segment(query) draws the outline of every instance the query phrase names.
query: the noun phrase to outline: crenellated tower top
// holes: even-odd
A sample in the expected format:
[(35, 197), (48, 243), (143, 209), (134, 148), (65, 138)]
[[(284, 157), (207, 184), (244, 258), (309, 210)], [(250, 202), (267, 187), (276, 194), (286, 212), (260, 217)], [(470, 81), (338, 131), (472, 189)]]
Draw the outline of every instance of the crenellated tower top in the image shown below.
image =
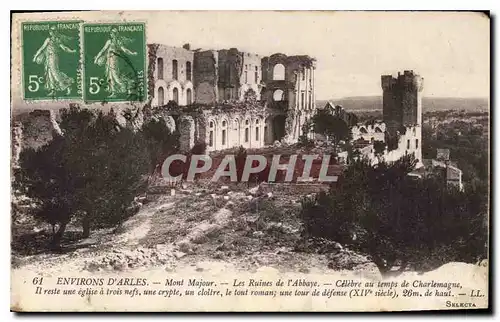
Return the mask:
[(424, 85), (423, 78), (412, 70), (406, 70), (401, 74), (400, 72), (396, 78), (391, 75), (381, 75), (381, 86), (383, 90), (383, 110), (384, 120), (387, 124), (390, 131), (395, 131), (403, 126), (409, 126), (420, 125), (422, 122), (422, 93)]

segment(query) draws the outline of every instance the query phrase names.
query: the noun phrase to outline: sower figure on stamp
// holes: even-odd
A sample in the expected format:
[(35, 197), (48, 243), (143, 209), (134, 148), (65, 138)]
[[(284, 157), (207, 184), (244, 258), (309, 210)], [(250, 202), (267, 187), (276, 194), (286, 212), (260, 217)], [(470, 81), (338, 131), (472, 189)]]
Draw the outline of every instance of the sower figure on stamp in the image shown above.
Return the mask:
[(110, 39), (107, 40), (104, 46), (94, 58), (94, 63), (100, 66), (105, 66), (105, 76), (108, 85), (106, 90), (110, 93), (109, 97), (114, 97), (118, 94), (128, 93), (132, 81), (120, 68), (120, 58), (126, 60), (126, 55), (130, 55), (134, 56), (138, 53), (125, 48), (125, 44), (132, 42), (132, 39), (124, 37), (118, 35), (118, 29), (112, 28), (110, 35)]
[(68, 47), (65, 43), (72, 39), (71, 38), (56, 31), (54, 26), (49, 31), (49, 35), (33, 57), (33, 62), (44, 65), (45, 73), (45, 88), (48, 92), (48, 96), (54, 96), (59, 91), (65, 91), (68, 96), (71, 92), (71, 86), (74, 80), (59, 69), (59, 61), (60, 49), (68, 53), (74, 53), (77, 51)]

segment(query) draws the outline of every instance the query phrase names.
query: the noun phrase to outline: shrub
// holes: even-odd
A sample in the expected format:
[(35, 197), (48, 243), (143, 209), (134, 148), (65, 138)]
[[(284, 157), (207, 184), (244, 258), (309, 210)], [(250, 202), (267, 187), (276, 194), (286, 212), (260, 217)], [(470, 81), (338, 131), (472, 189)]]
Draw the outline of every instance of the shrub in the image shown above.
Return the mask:
[(35, 213), (35, 217), (59, 228), (53, 234), (52, 247), (58, 247), (67, 225), (73, 219), (80, 220), (85, 237), (90, 234), (90, 229), (117, 225), (134, 213), (135, 208), (131, 207), (134, 197), (146, 189), (148, 172), (153, 168), (162, 154), (168, 150), (175, 149), (170, 134), (161, 129), (161, 123), (147, 124), (145, 128), (137, 132), (127, 128), (120, 127), (112, 113), (106, 114), (72, 106), (69, 110), (62, 110), (60, 125), (64, 135), (58, 136), (37, 151), (32, 150), (22, 151), (20, 159), (21, 167), (16, 179), (28, 197), (32, 198), (41, 205)]
[(383, 155), (385, 151), (386, 145), (384, 141), (380, 141), (378, 140), (373, 143), (374, 151), (375, 155), (380, 156), (382, 156)]
[(141, 127), (141, 132), (146, 141), (150, 159), (150, 174), (160, 169), (166, 157), (177, 152), (179, 147), (179, 138), (178, 133), (171, 133), (164, 118), (157, 119), (152, 119)]
[(333, 140), (334, 146), (338, 145), (342, 141), (349, 141), (352, 135), (351, 130), (347, 122), (340, 117), (336, 115), (332, 114), (331, 110), (325, 109), (320, 109), (312, 118), (312, 127), (315, 133), (322, 134)]
[(301, 216), (304, 222), (304, 235), (326, 238), (350, 245), (358, 250), (369, 254), (383, 275), (399, 262), (402, 270), (409, 264), (419, 267), (423, 257), (435, 257), (437, 251), (448, 249), (447, 256), (456, 261), (475, 262), (486, 254), (487, 231), (486, 224), (486, 205), (485, 194), (478, 191), (462, 192), (449, 187), (433, 178), (415, 179), (407, 175), (417, 163), (412, 155), (393, 163), (382, 162), (375, 166), (364, 160), (354, 161), (347, 168), (341, 177), (336, 187), (327, 192), (317, 195), (314, 200), (306, 199), (302, 202)]

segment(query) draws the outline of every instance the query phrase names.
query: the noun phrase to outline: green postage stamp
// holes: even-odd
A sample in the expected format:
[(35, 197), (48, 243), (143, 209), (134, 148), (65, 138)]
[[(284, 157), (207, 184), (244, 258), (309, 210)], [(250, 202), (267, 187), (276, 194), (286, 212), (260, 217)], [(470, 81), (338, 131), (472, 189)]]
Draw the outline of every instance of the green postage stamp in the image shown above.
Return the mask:
[(98, 102), (136, 101), (141, 102), (146, 100), (146, 50), (145, 27), (143, 23), (92, 23), (84, 25), (83, 31), (84, 65), (84, 100), (88, 102)]
[(81, 21), (53, 21), (51, 22), (31, 22), (22, 24), (22, 46), (23, 50), (22, 81), (24, 99), (31, 100), (73, 99), (82, 97), (81, 72), (82, 74), (81, 61), (80, 32)]

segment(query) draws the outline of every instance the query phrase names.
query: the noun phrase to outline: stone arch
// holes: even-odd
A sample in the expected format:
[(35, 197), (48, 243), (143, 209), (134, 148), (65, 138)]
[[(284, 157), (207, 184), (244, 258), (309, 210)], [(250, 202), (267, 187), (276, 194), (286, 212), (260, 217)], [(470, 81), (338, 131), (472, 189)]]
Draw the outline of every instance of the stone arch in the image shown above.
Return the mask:
[(284, 91), (280, 89), (276, 89), (273, 93), (273, 100), (276, 101), (282, 101), (284, 98)]
[(172, 100), (176, 102), (179, 106), (179, 89), (176, 87), (175, 86), (172, 90)]
[(286, 116), (284, 115), (277, 115), (273, 118), (272, 123), (272, 141), (279, 141), (284, 138), (286, 133), (285, 134)]
[(278, 63), (274, 65), (273, 70), (273, 80), (285, 80), (285, 67), (283, 64), (279, 63)]
[(263, 135), (264, 119), (262, 115), (257, 115), (254, 120), (253, 138), (257, 144), (258, 148), (259, 147), (263, 145)]
[(241, 132), (241, 127), (239, 119), (237, 117), (232, 120), (232, 123), (230, 131), (232, 134), (230, 137), (230, 138), (232, 142), (232, 146), (239, 146), (241, 141), (240, 134), (241, 136), (240, 130)]
[(190, 88), (189, 87), (186, 91), (186, 105), (190, 105), (193, 104), (192, 93), (192, 89)]
[(375, 133), (382, 133), (382, 129), (381, 131), (380, 127), (376, 126), (378, 127), (375, 127)]
[(165, 105), (165, 94), (164, 89), (161, 85), (159, 88), (158, 86), (158, 95), (157, 93), (158, 99), (158, 106), (162, 106)]
[(360, 133), (365, 134), (369, 133), (368, 132), (366, 128), (365, 127), (361, 127), (360, 129)]
[(216, 140), (217, 136), (217, 124), (215, 120), (216, 119), (210, 118), (207, 121), (207, 130), (206, 132), (207, 142), (206, 142), (208, 151), (209, 150), (216, 150), (217, 148)]
[(221, 119), (220, 126), (220, 146), (221, 148), (225, 148), (229, 145), (228, 138), (229, 134), (228, 136), (229, 125), (228, 121), (226, 117), (224, 117)]
[(243, 135), (243, 139), (242, 141), (247, 147), (250, 146), (251, 139), (251, 135), (250, 131), (251, 127), (251, 121), (249, 116), (246, 116), (244, 120), (242, 125)]

